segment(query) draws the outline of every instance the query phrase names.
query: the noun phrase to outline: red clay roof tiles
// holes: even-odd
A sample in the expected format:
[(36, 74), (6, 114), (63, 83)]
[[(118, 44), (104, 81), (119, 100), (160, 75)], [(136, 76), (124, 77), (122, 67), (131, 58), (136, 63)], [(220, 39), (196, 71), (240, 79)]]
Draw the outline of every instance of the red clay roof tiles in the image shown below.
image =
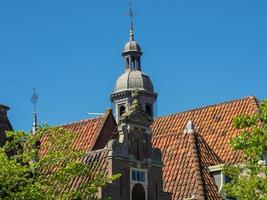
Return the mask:
[(103, 123), (104, 123), (104, 117), (99, 117), (97, 118), (89, 119), (76, 122), (69, 124), (61, 126), (74, 133), (77, 133), (77, 137), (75, 138), (74, 147), (80, 150), (83, 150), (88, 151), (92, 150), (101, 128)]
[[(241, 132), (232, 126), (232, 121), (234, 117), (243, 114), (251, 115), (258, 111), (258, 100), (254, 97), (248, 97), (241, 99), (188, 111), (158, 118), (154, 122), (152, 126), (153, 140), (153, 145), (162, 151), (164, 167), (163, 166), (164, 191), (173, 193), (173, 199), (182, 199), (195, 196), (204, 197), (207, 199), (220, 199), (217, 187), (213, 178), (209, 172), (208, 167), (224, 163), (239, 163), (242, 159), (242, 154), (239, 152), (234, 152), (229, 145), (229, 140)], [(195, 125), (195, 134), (190, 136), (183, 133), (184, 128), (189, 120), (193, 121)]]
[(80, 186), (83, 182), (94, 178), (95, 175), (100, 173), (104, 174), (108, 176), (108, 160), (107, 158), (108, 154), (108, 150), (106, 149), (102, 149), (102, 150), (87, 152), (83, 160), (86, 163), (90, 166), (91, 173), (90, 176), (89, 176), (85, 178), (76, 177), (70, 184), (69, 189), (72, 189), (80, 187)]
[[(239, 163), (242, 159), (242, 154), (239, 152), (234, 152), (229, 145), (229, 140), (241, 133), (232, 126), (232, 121), (234, 117), (242, 114), (246, 114), (250, 115), (258, 111), (258, 103), (255, 97), (248, 97), (246, 98), (232, 101), (175, 114), (158, 118), (154, 122), (152, 126), (153, 141), (153, 145), (162, 151), (162, 157), (164, 165), (163, 170), (163, 177), (164, 191), (173, 193), (173, 199), (183, 199), (195, 196), (201, 199), (221, 199), (215, 182), (208, 169), (209, 166), (217, 165), (223, 163)], [(62, 126), (69, 130), (77, 133), (76, 144), (76, 148), (88, 151), (93, 150), (96, 143), (99, 138), (108, 137), (110, 138), (111, 134), (101, 132), (105, 124), (112, 123), (107, 121), (107, 117), (100, 117), (98, 118), (86, 120), (69, 124)], [(105, 159), (106, 151), (89, 154), (85, 162), (92, 163), (95, 159), (99, 159), (100, 165), (95, 170), (104, 170), (106, 173), (107, 163)], [(187, 134), (183, 133), (184, 128), (189, 120), (192, 120), (195, 125), (195, 133)], [(74, 180), (73, 185), (79, 185), (79, 180)], [(114, 131), (113, 126), (111, 126), (108, 132), (110, 133)]]

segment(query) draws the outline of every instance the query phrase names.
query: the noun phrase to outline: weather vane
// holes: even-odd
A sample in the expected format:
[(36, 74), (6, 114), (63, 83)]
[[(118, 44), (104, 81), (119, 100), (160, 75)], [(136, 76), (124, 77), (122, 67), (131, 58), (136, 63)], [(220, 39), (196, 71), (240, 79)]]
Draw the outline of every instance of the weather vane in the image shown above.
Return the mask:
[(36, 112), (36, 103), (38, 102), (38, 98), (39, 98), (37, 93), (36, 92), (35, 88), (33, 88), (33, 93), (31, 97), (31, 101), (33, 104), (34, 108), (34, 112)]
[(128, 13), (130, 17), (131, 23), (132, 21), (132, 19), (135, 13), (133, 11), (132, 7), (132, 3), (133, 2), (129, 1), (129, 12)]
[(33, 93), (31, 97), (31, 102), (32, 102), (34, 107), (33, 116), (33, 120), (32, 133), (35, 134), (37, 129), (37, 120), (36, 105), (37, 101), (38, 103), (38, 98), (39, 98), (37, 93), (36, 92), (35, 88), (33, 88)]

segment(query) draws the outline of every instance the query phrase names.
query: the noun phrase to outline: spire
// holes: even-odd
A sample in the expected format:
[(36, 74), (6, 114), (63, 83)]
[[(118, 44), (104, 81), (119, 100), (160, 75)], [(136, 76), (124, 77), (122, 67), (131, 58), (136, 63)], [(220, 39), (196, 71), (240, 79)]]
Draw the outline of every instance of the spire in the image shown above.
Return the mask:
[(38, 103), (38, 98), (39, 98), (37, 93), (36, 92), (34, 87), (33, 89), (33, 93), (31, 97), (31, 101), (33, 104), (33, 120), (32, 133), (35, 134), (37, 127), (38, 123), (37, 125), (37, 120), (36, 105), (37, 101)]
[(130, 41), (134, 41), (134, 37), (133, 26), (133, 17), (134, 13), (133, 13), (131, 1), (129, 3), (129, 9), (130, 23)]

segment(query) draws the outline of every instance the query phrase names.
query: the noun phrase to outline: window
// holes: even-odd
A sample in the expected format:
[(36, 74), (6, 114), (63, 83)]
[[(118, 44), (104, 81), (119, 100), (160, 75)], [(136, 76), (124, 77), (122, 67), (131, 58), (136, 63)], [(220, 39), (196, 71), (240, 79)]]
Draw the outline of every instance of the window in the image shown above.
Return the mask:
[(146, 180), (145, 176), (145, 174), (146, 176), (145, 171), (132, 170), (132, 181), (142, 182), (146, 182)]
[(224, 184), (225, 184), (229, 182), (229, 178), (224, 175), (222, 170), (223, 170), (224, 165), (218, 165), (214, 166), (210, 166), (209, 169), (212, 175), (219, 190), (220, 193), (222, 189)]
[(122, 104), (119, 108), (119, 116), (122, 116), (125, 112), (125, 106), (123, 105)]
[(218, 186), (219, 190), (221, 190), (223, 182), (222, 184), (222, 175), (221, 171), (215, 171), (213, 172), (212, 173), (212, 174), (214, 178), (216, 185)]
[(152, 105), (148, 104), (147, 103), (145, 109), (147, 113), (151, 116), (152, 116)]
[(134, 69), (135, 69), (135, 58), (132, 58), (131, 63), (131, 68)]
[(129, 58), (126, 58), (126, 64), (128, 68), (130, 67), (129, 64), (130, 66)]
[(147, 175), (147, 170), (145, 169), (131, 168), (130, 171), (130, 178), (131, 196), (130, 200), (146, 200), (147, 198), (147, 184), (148, 180)]

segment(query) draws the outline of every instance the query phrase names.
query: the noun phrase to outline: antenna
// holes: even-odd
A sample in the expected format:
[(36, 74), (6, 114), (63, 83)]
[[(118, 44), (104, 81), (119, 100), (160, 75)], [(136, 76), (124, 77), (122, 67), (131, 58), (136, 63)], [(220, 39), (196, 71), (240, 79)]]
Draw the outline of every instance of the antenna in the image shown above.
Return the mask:
[(89, 115), (102, 116), (106, 114), (104, 113), (99, 113), (91, 112), (86, 113)]
[(32, 133), (35, 134), (37, 127), (37, 120), (36, 105), (37, 103), (39, 98), (37, 93), (36, 92), (35, 88), (33, 88), (33, 93), (31, 97), (31, 101), (33, 105), (33, 113), (34, 117), (33, 115), (34, 119), (33, 120)]

